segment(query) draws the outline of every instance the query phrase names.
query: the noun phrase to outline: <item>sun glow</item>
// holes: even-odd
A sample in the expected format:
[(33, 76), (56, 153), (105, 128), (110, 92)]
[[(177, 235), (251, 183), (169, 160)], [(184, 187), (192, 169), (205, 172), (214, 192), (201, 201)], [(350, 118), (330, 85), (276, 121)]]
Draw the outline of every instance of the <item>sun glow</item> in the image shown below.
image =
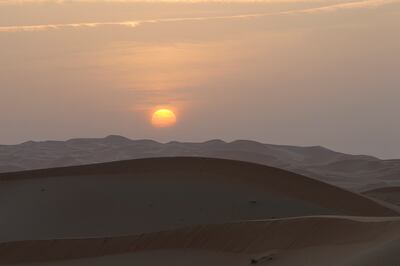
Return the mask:
[(154, 127), (163, 128), (172, 126), (176, 124), (176, 116), (174, 112), (172, 110), (168, 109), (159, 109), (155, 111), (152, 116), (151, 122)]

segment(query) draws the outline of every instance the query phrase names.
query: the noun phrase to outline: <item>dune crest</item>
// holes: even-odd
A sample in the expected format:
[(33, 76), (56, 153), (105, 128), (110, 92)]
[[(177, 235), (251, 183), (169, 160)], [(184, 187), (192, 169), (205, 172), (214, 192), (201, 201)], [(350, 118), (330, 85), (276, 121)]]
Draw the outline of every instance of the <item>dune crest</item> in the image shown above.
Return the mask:
[(73, 139), (66, 141), (49, 141), (37, 142), (31, 141), (16, 145), (0, 145), (0, 154), (3, 158), (0, 162), (0, 172), (6, 172), (68, 166), (144, 158), (180, 156), (196, 156), (247, 161), (280, 168), (301, 174), (342, 187), (358, 191), (362, 191), (389, 185), (400, 185), (397, 179), (400, 168), (400, 160), (381, 160), (371, 156), (346, 154), (330, 150), (320, 146), (300, 147), (296, 146), (267, 144), (246, 140), (239, 140), (231, 142), (225, 142), (221, 140), (212, 140), (201, 143), (175, 142), (161, 143), (151, 140), (133, 140), (120, 136), (112, 135), (104, 138), (89, 138)]

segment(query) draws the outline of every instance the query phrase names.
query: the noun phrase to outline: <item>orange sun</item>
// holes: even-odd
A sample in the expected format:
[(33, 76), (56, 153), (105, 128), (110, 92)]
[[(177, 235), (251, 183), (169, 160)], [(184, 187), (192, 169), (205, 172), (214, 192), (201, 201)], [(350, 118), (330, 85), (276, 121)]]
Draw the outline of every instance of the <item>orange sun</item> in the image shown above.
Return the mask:
[(158, 109), (153, 113), (151, 121), (152, 125), (155, 127), (161, 128), (168, 127), (172, 126), (176, 124), (176, 116), (174, 112), (172, 110), (168, 109)]

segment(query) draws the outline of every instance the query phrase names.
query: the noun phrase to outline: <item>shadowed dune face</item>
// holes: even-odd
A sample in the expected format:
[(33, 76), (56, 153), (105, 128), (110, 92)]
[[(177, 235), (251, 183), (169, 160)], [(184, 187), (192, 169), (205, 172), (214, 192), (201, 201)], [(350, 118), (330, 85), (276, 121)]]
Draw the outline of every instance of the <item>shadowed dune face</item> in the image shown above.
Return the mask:
[(156, 266), (160, 265), (165, 266), (223, 266), (227, 265), (232, 266), (248, 266), (252, 259), (247, 255), (230, 253), (207, 250), (179, 249), (167, 249), (165, 250), (161, 250), (141, 251), (130, 253), (97, 257), (91, 257), (79, 259), (67, 260), (45, 261), (33, 263), (14, 264), (20, 266), (86, 266), (91, 265), (102, 266), (125, 265)]
[(368, 196), (374, 198), (400, 206), (400, 187), (383, 187), (385, 188), (380, 188), (367, 191), (363, 192), (363, 194)]
[(8, 228), (0, 233), (0, 242), (42, 239), (94, 237), (104, 237), (145, 233), (177, 228), (188, 225), (222, 223), (236, 221), (326, 214), (376, 216), (395, 216), (397, 212), (370, 199), (294, 173), (260, 165), (235, 161), (216, 159), (175, 157), (134, 160), (92, 165), (4, 174), (0, 174), (0, 210), (3, 215), (0, 221), (1, 228)]
[[(28, 241), (0, 244), (0, 263), (24, 263), (33, 262), (37, 265), (85, 265), (116, 265), (114, 263), (132, 263), (131, 265), (231, 265), (243, 266), (253, 264), (268, 265), (352, 265), (351, 262), (361, 262), (363, 257), (369, 257), (377, 262), (385, 253), (391, 257), (380, 260), (386, 266), (385, 262), (393, 261), (396, 240), (400, 235), (400, 220), (395, 218), (361, 218), (339, 217), (303, 217), (299, 218), (258, 221), (251, 221), (213, 225), (203, 225), (162, 232), (132, 236), (110, 238)], [(367, 263), (358, 265), (376, 265)]]

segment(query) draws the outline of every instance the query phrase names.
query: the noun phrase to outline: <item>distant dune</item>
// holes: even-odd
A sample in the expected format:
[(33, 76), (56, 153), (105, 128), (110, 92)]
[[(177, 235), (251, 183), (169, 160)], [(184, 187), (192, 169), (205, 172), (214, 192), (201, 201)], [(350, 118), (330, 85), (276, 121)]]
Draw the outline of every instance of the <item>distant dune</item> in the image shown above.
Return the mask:
[(73, 139), (66, 141), (53, 141), (35, 142), (31, 141), (16, 145), (0, 145), (0, 172), (6, 172), (37, 169), (78, 165), (142, 158), (184, 156), (208, 157), (246, 161), (276, 167), (294, 172), (342, 187), (358, 191), (363, 191), (386, 186), (400, 186), (400, 160), (381, 160), (371, 156), (346, 154), (333, 151), (320, 146), (304, 147), (264, 144), (253, 141), (239, 140), (228, 143), (220, 140), (211, 140), (203, 143), (171, 142), (165, 144), (150, 140), (132, 140), (119, 136), (109, 136), (105, 138), (93, 139)]

